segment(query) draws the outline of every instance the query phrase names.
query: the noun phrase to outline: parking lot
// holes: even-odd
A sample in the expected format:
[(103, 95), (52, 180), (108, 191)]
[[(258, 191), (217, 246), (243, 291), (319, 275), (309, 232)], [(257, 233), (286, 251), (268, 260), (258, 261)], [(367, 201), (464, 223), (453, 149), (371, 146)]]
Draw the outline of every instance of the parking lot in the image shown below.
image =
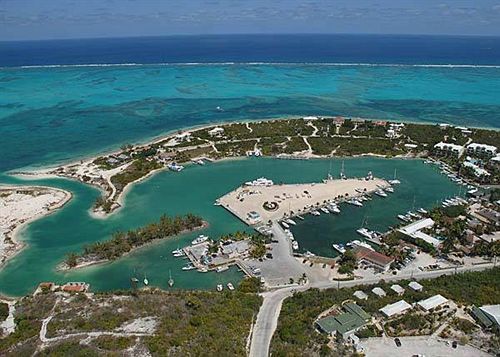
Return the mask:
[(429, 357), (437, 357), (441, 356), (445, 357), (452, 356), (456, 357), (485, 356), (490, 356), (490, 355), (469, 345), (461, 346), (459, 343), (456, 348), (451, 347), (451, 342), (442, 341), (428, 336), (418, 336), (414, 337), (400, 337), (401, 346), (397, 348), (394, 338), (385, 337), (375, 338), (369, 338), (361, 342), (364, 348), (365, 355), (368, 357), (389, 356), (406, 356), (410, 357), (415, 355), (419, 355)]

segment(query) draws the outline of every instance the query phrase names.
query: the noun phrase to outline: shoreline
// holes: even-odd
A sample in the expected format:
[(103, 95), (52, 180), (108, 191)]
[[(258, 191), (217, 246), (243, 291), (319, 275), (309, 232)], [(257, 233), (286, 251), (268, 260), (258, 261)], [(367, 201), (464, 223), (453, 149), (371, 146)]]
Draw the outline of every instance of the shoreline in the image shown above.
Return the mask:
[(157, 244), (163, 241), (182, 236), (190, 233), (199, 231), (207, 228), (211, 225), (206, 221), (204, 219), (202, 225), (191, 230), (184, 230), (175, 235), (162, 238), (155, 239), (145, 244), (140, 246), (134, 247), (128, 252), (113, 260), (106, 259), (96, 260), (91, 260), (82, 262), (73, 267), (68, 267), (65, 262), (60, 263), (56, 266), (55, 270), (58, 272), (62, 272), (64, 273), (82, 269), (87, 267), (105, 264), (109, 264), (119, 260), (143, 248), (147, 247), (151, 245)]
[(3, 241), (9, 239), (11, 243), (0, 242), (3, 247), (2, 255), (0, 257), (0, 270), (14, 257), (29, 245), (20, 239), (20, 236), (23, 230), (30, 224), (37, 220), (47, 216), (61, 209), (73, 198), (73, 194), (69, 191), (57, 188), (46, 186), (22, 186), (0, 185), (0, 189), (14, 190), (18, 189), (29, 190), (35, 190), (37, 189), (44, 190), (51, 194), (55, 192), (61, 192), (64, 196), (62, 199), (46, 208), (25, 219), (21, 218), (16, 221), (16, 217), (9, 217), (16, 222), (3, 232)]

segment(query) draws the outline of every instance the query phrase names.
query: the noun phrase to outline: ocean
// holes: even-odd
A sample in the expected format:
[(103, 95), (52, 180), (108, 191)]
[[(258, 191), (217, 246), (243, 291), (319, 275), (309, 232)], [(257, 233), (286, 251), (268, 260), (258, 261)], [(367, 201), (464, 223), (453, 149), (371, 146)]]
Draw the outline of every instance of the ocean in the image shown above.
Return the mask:
[[(431, 123), (444, 122), (469, 126), (500, 128), (500, 39), (483, 37), (374, 36), (352, 35), (289, 35), (283, 36), (240, 35), (236, 36), (185, 36), (157, 38), (111, 39), (23, 42), (0, 42), (0, 183), (30, 184), (7, 175), (9, 171), (57, 164), (115, 149), (125, 143), (135, 143), (187, 127), (210, 123), (309, 115), (345, 115)], [(284, 182), (313, 182), (325, 178), (329, 161), (319, 160), (300, 162), (259, 159), (233, 161), (198, 167), (191, 166), (179, 174), (163, 172), (137, 185), (129, 192), (123, 209), (104, 220), (93, 219), (88, 212), (99, 193), (95, 188), (67, 180), (38, 180), (33, 183), (59, 187), (71, 191), (74, 197), (62, 210), (28, 225), (20, 237), (29, 246), (0, 270), (0, 292), (11, 295), (25, 295), (42, 280), (82, 280), (90, 282), (94, 290), (107, 290), (128, 287), (131, 274), (146, 274), (153, 285), (165, 287), (169, 269), (176, 281), (175, 288), (214, 288), (216, 284), (240, 279), (242, 274), (234, 269), (223, 274), (206, 274), (180, 271), (184, 261), (172, 259), (170, 251), (189, 242), (191, 234), (142, 249), (114, 263), (64, 274), (54, 270), (68, 252), (81, 249), (87, 243), (108, 238), (114, 231), (135, 228), (155, 220), (162, 214), (197, 213), (210, 221), (207, 233), (213, 237), (246, 227), (222, 208), (212, 205), (215, 199), (248, 179), (265, 176)], [(383, 199), (375, 199), (360, 210), (345, 206), (345, 218), (321, 216), (316, 222), (309, 218), (296, 228), (296, 236), (303, 248), (332, 255), (331, 244), (357, 238), (355, 231), (367, 215), (370, 228), (382, 230), (395, 222), (395, 213), (407, 212), (415, 195), (419, 206), (430, 207), (437, 200), (459, 193), (457, 187), (431, 168), (419, 162), (362, 158), (345, 161), (349, 175), (364, 175), (369, 170), (382, 177), (390, 177), (396, 167), (404, 184), (390, 199), (391, 211), (386, 213)], [(314, 241), (306, 232), (316, 232)]]

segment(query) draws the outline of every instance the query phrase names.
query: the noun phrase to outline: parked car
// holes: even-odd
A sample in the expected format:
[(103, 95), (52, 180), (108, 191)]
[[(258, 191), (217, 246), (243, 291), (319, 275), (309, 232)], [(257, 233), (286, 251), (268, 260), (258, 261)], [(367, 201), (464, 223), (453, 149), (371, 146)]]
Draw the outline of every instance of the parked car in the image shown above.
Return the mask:
[(453, 341), (452, 343), (452, 347), (455, 348), (457, 348), (457, 341)]
[(400, 340), (399, 338), (395, 338), (394, 340), (397, 347), (401, 347), (401, 345), (402, 345)]

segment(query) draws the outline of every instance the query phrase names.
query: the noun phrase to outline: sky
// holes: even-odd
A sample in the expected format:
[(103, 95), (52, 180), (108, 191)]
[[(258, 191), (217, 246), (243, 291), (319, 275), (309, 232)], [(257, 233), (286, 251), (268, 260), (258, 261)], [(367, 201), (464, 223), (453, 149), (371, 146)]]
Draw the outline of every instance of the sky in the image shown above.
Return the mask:
[(160, 36), (186, 34), (291, 33), (346, 33), (487, 35), (500, 36), (500, 0), (283, 0), (0, 0), (0, 41), (77, 38), (147, 36)]

